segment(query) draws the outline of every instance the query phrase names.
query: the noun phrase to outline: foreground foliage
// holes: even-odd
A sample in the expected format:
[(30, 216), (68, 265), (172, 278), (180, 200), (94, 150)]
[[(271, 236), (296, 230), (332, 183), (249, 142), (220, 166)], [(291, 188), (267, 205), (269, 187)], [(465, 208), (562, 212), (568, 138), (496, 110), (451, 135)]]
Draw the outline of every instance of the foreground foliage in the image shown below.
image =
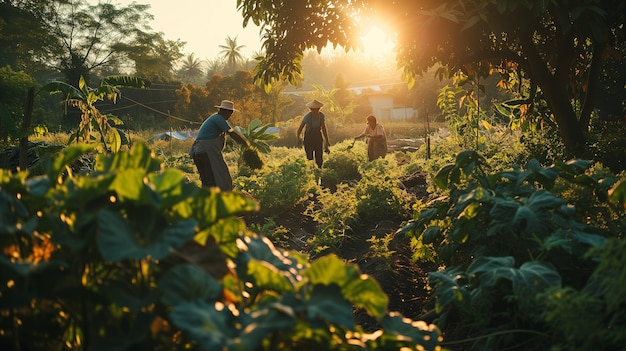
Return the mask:
[[(434, 182), (448, 194), (435, 200), (423, 210), (401, 232), (415, 236), (421, 244), (431, 248), (430, 255), (446, 269), (430, 273), (430, 283), (434, 290), (439, 325), (444, 331), (455, 323), (469, 339), (467, 343), (472, 350), (585, 350), (591, 347), (603, 349), (620, 349), (625, 341), (623, 331), (626, 325), (622, 309), (626, 301), (623, 294), (625, 257), (614, 254), (622, 245), (625, 185), (609, 172), (600, 177), (587, 173), (593, 164), (588, 161), (574, 161), (543, 168), (533, 159), (526, 168), (490, 173), (487, 160), (474, 151), (464, 151), (458, 155), (455, 163), (442, 168)], [(605, 210), (595, 212), (596, 219), (568, 203), (558, 190), (577, 187), (587, 190), (584, 202), (596, 204), (587, 206)]]
[[(92, 151), (92, 147), (83, 145), (69, 147), (44, 165), (45, 175), (30, 178), (25, 171), (13, 174), (5, 170), (0, 172), (0, 243), (2, 247), (0, 283), (0, 345), (3, 349), (152, 350), (196, 349), (267, 350), (383, 350), (416, 349), (435, 350), (441, 339), (435, 326), (409, 320), (386, 310), (387, 299), (376, 282), (331, 254), (311, 262), (302, 254), (278, 251), (269, 241), (249, 231), (238, 215), (258, 210), (256, 201), (237, 193), (221, 193), (188, 183), (181, 171), (162, 168), (161, 160), (153, 158), (149, 149), (139, 142), (130, 150), (111, 155), (97, 155), (93, 173), (77, 173), (72, 167), (72, 161)], [(381, 330), (368, 334), (355, 324), (353, 307), (359, 307), (378, 320)]]

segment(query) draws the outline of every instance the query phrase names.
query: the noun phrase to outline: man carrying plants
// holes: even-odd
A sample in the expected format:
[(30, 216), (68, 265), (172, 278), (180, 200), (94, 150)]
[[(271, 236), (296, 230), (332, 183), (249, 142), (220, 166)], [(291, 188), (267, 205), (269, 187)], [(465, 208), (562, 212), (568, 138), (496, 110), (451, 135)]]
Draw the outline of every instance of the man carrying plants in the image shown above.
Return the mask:
[(215, 107), (219, 108), (218, 112), (210, 116), (204, 121), (199, 130), (197, 137), (192, 146), (190, 152), (200, 176), (203, 187), (217, 187), (224, 191), (232, 191), (233, 187), (233, 182), (227, 165), (224, 159), (222, 152), (225, 145), (225, 135), (228, 133), (231, 138), (248, 149), (250, 147), (250, 143), (243, 135), (232, 128), (227, 121), (236, 110), (232, 101), (227, 100), (223, 100), (220, 105)]

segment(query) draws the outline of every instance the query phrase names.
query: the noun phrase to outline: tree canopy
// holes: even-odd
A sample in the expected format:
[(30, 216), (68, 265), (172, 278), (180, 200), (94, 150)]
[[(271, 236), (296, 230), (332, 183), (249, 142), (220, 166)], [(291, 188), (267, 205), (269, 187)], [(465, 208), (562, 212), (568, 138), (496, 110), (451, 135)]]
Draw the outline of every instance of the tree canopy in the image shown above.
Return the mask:
[(499, 0), (334, 0), (330, 1), (312, 0), (297, 2), (282, 0), (259, 2), (252, 0), (239, 0), (238, 4), (243, 16), (244, 25), (251, 21), (262, 29), (265, 58), (258, 64), (255, 79), (264, 85), (282, 79), (295, 83), (302, 75), (300, 64), (304, 50), (311, 48), (319, 50), (329, 45), (342, 46), (347, 50), (359, 48), (359, 31), (364, 19), (376, 17), (392, 25), (397, 38), (396, 57), (399, 66), (403, 67), (405, 79), (410, 82), (434, 66), (440, 64), (444, 67), (439, 73), (456, 74), (460, 71), (471, 79), (498, 73), (502, 75), (507, 87), (517, 92), (522, 102), (531, 108), (539, 100), (544, 101), (550, 112), (543, 118), (556, 126), (567, 149), (573, 154), (580, 154), (584, 147), (591, 114), (596, 104), (601, 85), (599, 79), (604, 62), (609, 58), (622, 59), (626, 5), (620, 0), (604, 0), (600, 1), (580, 0), (561, 1)]
[(88, 82), (91, 74), (95, 72), (100, 76), (121, 73), (135, 73), (152, 79), (156, 78), (171, 79), (172, 64), (181, 57), (182, 42), (165, 40), (162, 33), (152, 31), (148, 23), (153, 17), (147, 12), (150, 6), (135, 3), (125, 6), (114, 5), (110, 2), (100, 2), (94, 6), (83, 0), (59, 0), (47, 1), (36, 0), (30, 1), (0, 2), (0, 49), (3, 53), (0, 66), (11, 65), (14, 69), (27, 70), (34, 73), (47, 71), (62, 74), (67, 83), (75, 84), (82, 76)]

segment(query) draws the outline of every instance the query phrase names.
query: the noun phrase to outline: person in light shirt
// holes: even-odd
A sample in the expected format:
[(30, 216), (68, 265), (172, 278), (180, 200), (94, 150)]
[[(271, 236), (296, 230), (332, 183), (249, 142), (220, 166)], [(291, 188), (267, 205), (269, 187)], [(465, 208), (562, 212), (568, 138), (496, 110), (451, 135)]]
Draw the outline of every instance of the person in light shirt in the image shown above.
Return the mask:
[(366, 142), (368, 146), (368, 160), (372, 161), (378, 158), (384, 158), (387, 153), (387, 142), (386, 135), (384, 129), (382, 125), (377, 123), (376, 117), (370, 114), (366, 119), (367, 123), (366, 127), (363, 132), (354, 138), (355, 142), (358, 139), (365, 137), (367, 139)]

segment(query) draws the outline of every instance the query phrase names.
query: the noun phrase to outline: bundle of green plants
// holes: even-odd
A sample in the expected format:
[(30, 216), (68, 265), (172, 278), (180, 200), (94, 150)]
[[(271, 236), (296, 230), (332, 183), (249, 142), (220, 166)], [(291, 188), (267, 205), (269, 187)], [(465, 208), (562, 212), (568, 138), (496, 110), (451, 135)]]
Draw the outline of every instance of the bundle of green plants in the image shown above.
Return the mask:
[(264, 163), (259, 154), (257, 149), (253, 147), (246, 147), (242, 152), (242, 158), (244, 165), (251, 168), (253, 170), (257, 170), (263, 167)]

